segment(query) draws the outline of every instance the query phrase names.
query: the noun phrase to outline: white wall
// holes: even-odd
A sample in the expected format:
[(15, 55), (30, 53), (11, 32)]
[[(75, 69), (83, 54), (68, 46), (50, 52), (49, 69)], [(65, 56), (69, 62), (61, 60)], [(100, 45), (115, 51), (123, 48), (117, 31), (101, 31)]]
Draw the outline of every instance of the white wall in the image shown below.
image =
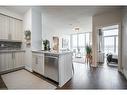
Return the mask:
[[(60, 31), (58, 29), (57, 31), (57, 28), (55, 29), (52, 28), (52, 25), (51, 27), (47, 25), (49, 24), (47, 24), (44, 22), (43, 21), (42, 28), (42, 32), (43, 30), (42, 34), (42, 38), (43, 40), (48, 39), (50, 41), (50, 45), (51, 49), (53, 46), (52, 41), (53, 43), (53, 36), (59, 37), (59, 49), (63, 48), (62, 47), (62, 38), (65, 38), (69, 40), (70, 42), (69, 34), (64, 33), (61, 31), (65, 31), (64, 30), (64, 29)], [(66, 31), (66, 28), (65, 30)]]
[[(57, 29), (57, 28), (50, 19), (52, 19), (47, 17), (49, 16), (46, 16), (46, 15), (42, 13), (42, 40), (45, 40), (46, 39), (50, 41), (50, 45), (52, 48), (52, 37), (54, 36), (58, 36), (59, 35)], [(52, 22), (53, 25), (51, 25)]]
[[(93, 55), (93, 65), (96, 66), (97, 66), (97, 45), (98, 47), (97, 38), (97, 33), (98, 29), (106, 26), (114, 25), (119, 24), (121, 27), (121, 19), (122, 15), (121, 10), (116, 10), (118, 11), (112, 11), (108, 12), (93, 16), (92, 23), (92, 41)], [(120, 58), (119, 61), (121, 61)], [(120, 47), (118, 48), (121, 49)], [(120, 41), (120, 39), (118, 40)], [(122, 42), (118, 42), (120, 43)], [(122, 45), (118, 45), (120, 46)], [(118, 53), (120, 54), (120, 52)], [(118, 56), (120, 57), (122, 56)]]
[(23, 20), (23, 16), (13, 12), (6, 9), (2, 7), (0, 7), (0, 13), (10, 16), (16, 18)]
[(30, 30), (31, 32), (31, 45), (30, 47), (26, 47), (25, 42), (25, 38), (24, 41), (24, 49), (26, 50), (25, 55), (25, 62), (26, 66), (25, 64), (26, 69), (30, 70), (31, 72), (32, 70), (32, 50), (40, 50), (42, 47), (42, 42), (41, 44), (42, 38), (42, 26), (41, 22), (43, 20), (41, 20), (42, 18), (40, 10), (37, 8), (33, 8), (35, 7), (31, 8), (26, 12), (24, 16), (24, 21), (23, 19), (24, 23), (24, 31), (26, 30)]
[(32, 50), (41, 50), (42, 48), (42, 21), (41, 18), (42, 20), (41, 12), (39, 8), (32, 8)]
[(124, 12), (123, 19), (122, 27), (123, 25), (122, 30), (122, 63), (123, 67), (122, 65), (123, 69), (123, 72), (126, 77), (127, 80), (127, 7), (126, 7), (123, 12)]
[[(25, 13), (23, 21), (23, 31), (28, 30), (30, 30), (32, 34), (32, 10), (30, 9)], [(24, 38), (24, 42), (23, 45), (25, 46), (23, 46), (26, 52), (25, 53), (25, 68), (31, 71), (33, 70), (31, 70), (32, 62), (32, 56), (31, 49), (32, 51), (31, 47), (26, 47), (25, 43), (25, 39)]]
[[(70, 42), (69, 35), (72, 34), (76, 33), (78, 32), (74, 32), (73, 27), (67, 23), (63, 22), (61, 22), (58, 20), (55, 19), (60, 17), (58, 17), (52, 18), (52, 16), (50, 17), (49, 15), (45, 14), (44, 15), (42, 11), (42, 39), (45, 40), (43, 39), (48, 39), (50, 41), (50, 45), (52, 48), (52, 37), (54, 36), (58, 36), (60, 39), (59, 47), (61, 48), (62, 46), (62, 38), (68, 38)], [(87, 18), (83, 19), (82, 17), (82, 22), (81, 20), (80, 24), (77, 24), (80, 26), (80, 30), (79, 33), (86, 32), (91, 32), (92, 30), (92, 17), (89, 17), (86, 19)], [(78, 16), (77, 18), (79, 19)], [(75, 23), (75, 20), (74, 21)]]

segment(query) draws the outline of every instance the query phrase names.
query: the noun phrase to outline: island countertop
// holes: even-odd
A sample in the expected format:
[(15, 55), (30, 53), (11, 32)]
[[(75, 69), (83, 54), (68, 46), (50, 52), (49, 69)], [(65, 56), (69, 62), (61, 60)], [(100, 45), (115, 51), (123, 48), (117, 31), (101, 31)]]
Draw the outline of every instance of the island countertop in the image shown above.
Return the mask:
[(32, 50), (33, 53), (48, 53), (61, 55), (64, 54), (73, 53), (70, 51), (60, 51), (58, 52), (54, 51), (50, 51), (38, 50)]
[[(39, 62), (41, 62), (41, 67), (43, 63), (43, 68), (44, 68), (42, 72), (41, 73), (43, 72), (42, 76), (43, 75), (47, 77), (45, 74), (45, 71), (44, 71), (46, 67), (45, 68), (46, 64), (50, 64), (46, 62), (45, 59), (46, 54), (50, 54), (47, 56), (49, 56), (47, 60), (49, 60), (49, 61), (47, 62), (51, 62), (55, 59), (52, 59), (52, 61), (50, 60), (48, 59), (53, 58), (55, 58), (56, 62), (59, 62), (57, 63), (58, 65), (58, 79), (59, 87), (61, 87), (70, 80), (73, 76), (73, 71), (74, 73), (73, 66), (73, 58), (72, 60), (73, 53), (70, 51), (62, 51), (58, 52), (54, 51), (50, 51), (36, 50), (32, 50), (33, 56), (33, 57), (35, 60), (34, 64), (35, 63), (37, 66), (36, 62), (36, 60), (37, 62), (39, 57), (39, 60), (43, 60)], [(58, 57), (54, 57), (54, 55), (56, 56)], [(52, 72), (47, 72), (50, 73)], [(51, 64), (50, 66), (52, 66)], [(50, 76), (49, 78), (51, 78)]]

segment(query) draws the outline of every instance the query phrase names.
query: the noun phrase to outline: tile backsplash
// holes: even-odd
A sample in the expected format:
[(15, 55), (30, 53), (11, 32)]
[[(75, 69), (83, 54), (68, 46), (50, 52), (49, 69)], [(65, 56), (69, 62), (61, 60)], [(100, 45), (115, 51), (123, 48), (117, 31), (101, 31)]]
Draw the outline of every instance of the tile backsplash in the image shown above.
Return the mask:
[(0, 41), (0, 50), (10, 50), (17, 49), (15, 50), (20, 49), (21, 49), (21, 44), (23, 43), (19, 42), (12, 42), (4, 41)]

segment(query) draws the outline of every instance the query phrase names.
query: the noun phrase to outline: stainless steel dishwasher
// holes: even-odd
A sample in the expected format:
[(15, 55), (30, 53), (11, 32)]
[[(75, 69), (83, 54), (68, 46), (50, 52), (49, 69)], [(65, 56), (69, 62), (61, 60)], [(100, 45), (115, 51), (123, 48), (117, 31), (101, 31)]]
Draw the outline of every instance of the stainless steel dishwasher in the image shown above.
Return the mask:
[(59, 82), (59, 78), (58, 65), (58, 60), (59, 56), (56, 54), (49, 53), (45, 53), (45, 57), (44, 70), (44, 76), (53, 80), (57, 82)]

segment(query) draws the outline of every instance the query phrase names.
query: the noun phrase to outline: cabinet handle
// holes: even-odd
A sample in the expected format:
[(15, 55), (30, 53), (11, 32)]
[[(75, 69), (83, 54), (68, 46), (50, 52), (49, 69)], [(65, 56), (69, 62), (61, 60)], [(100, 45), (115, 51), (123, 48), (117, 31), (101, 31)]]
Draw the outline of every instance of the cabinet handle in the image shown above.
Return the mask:
[(36, 56), (36, 64), (38, 64), (38, 58)]
[(12, 59), (14, 59), (13, 52), (12, 54)]
[(12, 59), (16, 58), (15, 57), (15, 54), (13, 52), (12, 54)]

